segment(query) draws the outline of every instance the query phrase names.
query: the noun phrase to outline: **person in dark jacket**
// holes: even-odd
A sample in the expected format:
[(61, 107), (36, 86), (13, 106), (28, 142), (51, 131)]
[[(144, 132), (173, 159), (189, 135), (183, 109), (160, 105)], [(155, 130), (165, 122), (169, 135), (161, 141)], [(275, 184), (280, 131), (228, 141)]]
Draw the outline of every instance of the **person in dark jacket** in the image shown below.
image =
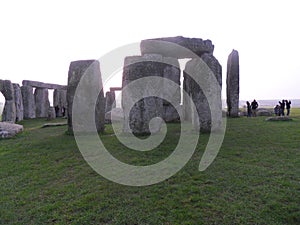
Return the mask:
[(250, 105), (249, 101), (246, 102), (247, 106), (247, 117), (251, 117), (252, 116), (251, 113), (252, 115), (251, 108), (251, 103)]
[(284, 116), (285, 115), (284, 111), (285, 107), (285, 100), (282, 100), (282, 102), (279, 101), (280, 108), (279, 115), (280, 116)]
[(288, 100), (290, 101), (286, 100), (285, 100), (287, 112), (287, 116), (291, 115), (290, 114), (291, 102), (292, 101)]
[(256, 100), (254, 99), (252, 103), (251, 104), (252, 113), (254, 117), (256, 117), (256, 113), (258, 106), (258, 104)]

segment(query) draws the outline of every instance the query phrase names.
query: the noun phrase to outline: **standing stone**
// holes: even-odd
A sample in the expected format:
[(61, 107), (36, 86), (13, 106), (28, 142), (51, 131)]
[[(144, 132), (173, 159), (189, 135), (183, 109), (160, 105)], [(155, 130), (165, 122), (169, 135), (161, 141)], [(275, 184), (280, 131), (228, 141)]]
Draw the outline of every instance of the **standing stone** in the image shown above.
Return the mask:
[(48, 113), (50, 106), (50, 104), (48, 94), (48, 89), (44, 88), (36, 88), (34, 93), (36, 108), (36, 117), (39, 118), (46, 118), (48, 117)]
[(231, 117), (238, 117), (239, 109), (239, 55), (238, 51), (234, 50), (233, 49), (231, 53), (228, 57), (227, 66), (227, 77), (226, 81), (227, 87), (227, 102), (228, 116)]
[(14, 90), (13, 85), (10, 80), (0, 80), (1, 85), (0, 86), (1, 89), (0, 90), (2, 93), (5, 99), (5, 103), (2, 115), (2, 121), (9, 121), (14, 123), (16, 120), (16, 112), (15, 101)]
[(68, 115), (66, 114), (67, 106), (67, 90), (61, 89), (55, 89), (53, 93), (53, 104), (55, 109), (56, 117), (62, 117)]
[[(135, 85), (134, 88), (126, 88), (131, 82), (139, 80), (139, 78), (146, 78), (152, 76), (163, 77), (163, 73), (164, 65), (162, 56), (153, 54), (153, 55), (136, 56), (126, 57), (125, 59), (123, 71), (122, 96), (122, 105), (124, 113), (124, 122), (123, 131), (139, 135), (154, 133), (159, 131), (161, 126), (161, 121), (156, 121), (155, 126), (150, 129), (149, 122), (156, 117), (162, 117), (163, 111), (163, 104), (162, 93), (158, 92), (158, 96), (153, 94), (157, 90), (162, 90), (162, 83), (160, 88), (156, 83), (153, 87), (152, 82), (144, 83), (141, 85)], [(140, 100), (136, 102), (134, 97), (138, 97)], [(133, 107), (129, 106), (134, 103)]]
[(34, 96), (33, 91), (33, 87), (29, 86), (22, 86), (21, 89), (22, 97), (23, 101), (24, 115), (24, 119), (29, 119), (36, 118), (36, 114), (35, 109), (36, 109)]
[(183, 95), (183, 108), (182, 106), (183, 116), (184, 120), (187, 121), (191, 122), (192, 121), (191, 104), (192, 98), (191, 100), (192, 89), (191, 84), (192, 86), (192, 79), (186, 71), (186, 68), (183, 72), (183, 78), (184, 76), (183, 85), (183, 89), (186, 93), (186, 95)]
[[(68, 127), (68, 131), (73, 134), (73, 123), (76, 123), (77, 127), (84, 132), (88, 132), (93, 131), (93, 126), (96, 126), (96, 130), (99, 132), (104, 132), (105, 114), (105, 105), (103, 89), (102, 81), (99, 62), (95, 60), (83, 60), (79, 61), (75, 61), (71, 62), (69, 69), (68, 75), (67, 98)], [(91, 109), (95, 109), (95, 119), (93, 124), (86, 124), (92, 119), (88, 118), (85, 122), (84, 117), (82, 121), (73, 121), (72, 117), (73, 111), (73, 102), (75, 95), (77, 87), (81, 83), (85, 87), (84, 90), (80, 90), (82, 95), (76, 97), (78, 101), (84, 107), (76, 108), (76, 113), (80, 115), (86, 115), (86, 112)], [(91, 99), (90, 95), (93, 96), (98, 89), (100, 92), (97, 99)], [(82, 81), (81, 80), (84, 77)]]
[(21, 121), (23, 120), (24, 116), (23, 100), (22, 97), (21, 89), (19, 85), (20, 84), (13, 84), (15, 97), (16, 114), (16, 122)]
[[(200, 131), (207, 132), (214, 131), (221, 127), (222, 119), (222, 107), (221, 96), (222, 74), (222, 70), (220, 65), (213, 55), (205, 53), (201, 57), (201, 59), (193, 59), (187, 62), (185, 69), (185, 79), (187, 79), (185, 86), (186, 90), (187, 89), (196, 108), (195, 112), (192, 107), (190, 109), (192, 122), (195, 129)], [(196, 81), (192, 79), (189, 75), (194, 74)], [(212, 124), (212, 121), (215, 121), (215, 124)]]
[(179, 64), (178, 59), (169, 57), (164, 57), (163, 60), (164, 64), (163, 73), (163, 77), (172, 81), (176, 84), (172, 87), (167, 86), (164, 82), (163, 105), (164, 109), (163, 110), (163, 118), (165, 122), (173, 122), (178, 121), (180, 120), (179, 113), (176, 111), (179, 109), (181, 100), (180, 79), (180, 68)]
[(115, 92), (113, 91), (110, 91), (106, 92), (106, 94), (105, 100), (106, 100), (105, 112), (108, 112), (112, 110), (112, 109), (116, 107), (115, 96)]

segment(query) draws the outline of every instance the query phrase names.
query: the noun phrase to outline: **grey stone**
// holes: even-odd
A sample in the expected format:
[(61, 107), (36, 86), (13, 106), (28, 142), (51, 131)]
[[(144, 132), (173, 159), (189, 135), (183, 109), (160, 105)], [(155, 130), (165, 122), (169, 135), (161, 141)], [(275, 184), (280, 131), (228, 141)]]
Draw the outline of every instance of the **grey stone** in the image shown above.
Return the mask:
[[(163, 71), (164, 67), (163, 60), (162, 56), (155, 54), (151, 55), (137, 56), (126, 57), (125, 59), (123, 71), (122, 96), (122, 107), (124, 111), (124, 123), (123, 132), (131, 132), (138, 135), (153, 133), (160, 131), (161, 121), (155, 121), (157, 122), (153, 128), (154, 129), (150, 129), (149, 124), (152, 119), (156, 117), (162, 118), (163, 110), (163, 106), (162, 93), (159, 93), (158, 96), (153, 96), (151, 93), (155, 92), (156, 88), (162, 90), (163, 84), (159, 88), (156, 84), (155, 88), (151, 83), (144, 84), (139, 86), (134, 86), (134, 88), (128, 88), (124, 89), (128, 84), (141, 78), (146, 78), (152, 76), (163, 77)], [(134, 100), (137, 95), (141, 97), (139, 101), (137, 102)], [(130, 104), (135, 102), (132, 108)], [(141, 96), (145, 96), (144, 98)]]
[(35, 104), (35, 100), (33, 92), (33, 87), (29, 86), (22, 86), (21, 89), (22, 97), (23, 101), (24, 115), (24, 119), (29, 119), (36, 118), (36, 114), (35, 110), (36, 108)]
[[(185, 74), (195, 74), (195, 80), (191, 79), (189, 75), (184, 77), (189, 77), (185, 87), (190, 95), (190, 102), (191, 100), (195, 103), (196, 110), (190, 109), (192, 122), (195, 129), (200, 131), (207, 132), (214, 131), (219, 129), (222, 123), (222, 107), (221, 96), (222, 74), (222, 70), (221, 66), (217, 60), (213, 55), (209, 54), (203, 54), (200, 59), (193, 59), (187, 62), (185, 69)], [(211, 124), (213, 120), (216, 124)]]
[(232, 50), (232, 51), (228, 57), (227, 66), (227, 76), (226, 80), (227, 88), (227, 102), (228, 116), (231, 117), (238, 117), (239, 107), (239, 56), (238, 51), (234, 50)]
[(16, 122), (21, 121), (23, 120), (24, 116), (23, 100), (20, 86), (18, 85), (20, 84), (13, 84), (14, 90), (15, 99), (16, 115)]
[(18, 133), (23, 131), (23, 127), (22, 125), (6, 122), (0, 122), (0, 138), (9, 138), (14, 136)]
[(5, 99), (5, 103), (2, 115), (2, 121), (10, 121), (14, 123), (16, 120), (16, 108), (15, 103), (14, 90), (13, 85), (10, 80), (0, 80), (0, 90), (2, 93)]
[[(79, 61), (74, 61), (70, 63), (68, 75), (67, 97), (67, 101), (68, 125), (68, 131), (73, 134), (73, 123), (75, 122), (77, 126), (80, 131), (85, 132), (92, 132), (95, 125), (98, 132), (104, 132), (105, 116), (105, 105), (101, 74), (100, 69), (100, 65), (98, 61), (94, 60), (81, 60)], [(73, 107), (73, 102), (76, 90), (80, 82), (84, 82), (82, 85), (86, 86), (85, 90), (80, 90), (82, 95), (76, 97), (78, 101), (84, 107), (78, 108), (76, 112), (80, 115), (85, 115), (88, 109), (95, 109), (95, 122), (93, 124), (89, 124), (90, 118), (87, 118), (87, 120), (78, 121), (72, 121)], [(101, 90), (96, 101), (90, 97), (94, 95), (96, 90)], [(83, 76), (86, 77), (82, 81)]]
[[(142, 55), (149, 54), (159, 54), (165, 57), (182, 58), (195, 58), (196, 56), (200, 56), (205, 53), (213, 53), (214, 46), (210, 40), (204, 40), (197, 38), (187, 38), (180, 36), (174, 37), (158, 38), (154, 39), (142, 40), (140, 46)], [(179, 45), (183, 48), (175, 47)]]
[(56, 118), (56, 114), (55, 109), (54, 107), (49, 107), (48, 111), (48, 115), (47, 119), (50, 120), (55, 119)]
[(177, 85), (171, 87), (164, 82), (164, 85), (163, 90), (164, 88), (163, 97), (163, 118), (165, 122), (171, 122), (178, 121), (180, 120), (179, 115), (175, 108), (179, 108), (181, 101), (180, 77), (180, 68), (179, 64), (178, 59), (169, 57), (164, 57), (163, 60), (164, 64), (163, 73), (163, 77), (172, 81)]
[(105, 112), (108, 112), (112, 110), (112, 109), (116, 107), (115, 96), (115, 92), (113, 91), (110, 91), (106, 92), (106, 94), (105, 100), (106, 100)]
[(39, 88), (54, 89), (62, 89), (66, 90), (67, 88), (67, 86), (63, 85), (54, 84), (46, 83), (35, 81), (27, 80), (23, 80), (22, 83), (23, 86), (30, 86), (35, 88)]
[(44, 88), (36, 88), (34, 93), (36, 108), (36, 117), (39, 118), (47, 118), (48, 116), (48, 111), (50, 107), (50, 104), (48, 94), (48, 89)]
[(53, 93), (53, 104), (56, 110), (56, 117), (62, 117), (68, 115), (66, 114), (67, 106), (67, 90), (61, 89), (55, 89)]

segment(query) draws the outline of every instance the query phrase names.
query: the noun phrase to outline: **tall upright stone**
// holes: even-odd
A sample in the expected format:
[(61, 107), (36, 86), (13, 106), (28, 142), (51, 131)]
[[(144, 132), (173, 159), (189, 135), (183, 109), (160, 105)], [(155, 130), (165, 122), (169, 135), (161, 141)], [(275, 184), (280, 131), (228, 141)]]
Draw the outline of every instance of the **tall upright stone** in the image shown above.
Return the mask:
[[(222, 123), (222, 105), (221, 96), (222, 74), (222, 69), (220, 64), (212, 54), (205, 53), (201, 57), (201, 59), (193, 59), (187, 62), (185, 69), (185, 79), (187, 76), (188, 79), (185, 84), (185, 87), (191, 99), (194, 103), (196, 109), (195, 111), (191, 106), (190, 110), (192, 122), (195, 129), (200, 131), (207, 132), (214, 131), (219, 129)], [(194, 78), (192, 80), (190, 75)]]
[(21, 121), (23, 120), (24, 116), (23, 100), (20, 86), (18, 86), (20, 85), (15, 83), (13, 84), (14, 90), (15, 99), (16, 113), (16, 122)]
[(106, 94), (105, 100), (106, 100), (105, 112), (108, 112), (112, 110), (112, 109), (116, 107), (115, 96), (115, 92), (113, 91), (110, 91), (106, 92)]
[[(95, 60), (81, 60), (79, 61), (74, 61), (70, 63), (68, 75), (67, 98), (68, 127), (68, 132), (73, 133), (73, 128), (76, 122), (76, 127), (83, 132), (92, 132), (95, 125), (98, 132), (104, 132), (105, 114), (105, 104), (102, 81), (99, 62)], [(82, 84), (82, 87), (76, 98), (78, 102), (82, 107), (80, 108), (76, 108), (76, 115), (83, 115), (90, 116), (85, 114), (91, 111), (90, 109), (95, 109), (93, 124), (90, 124), (91, 118), (87, 118), (81, 117), (83, 121), (73, 121), (73, 103), (76, 91), (79, 84)], [(95, 89), (100, 91), (98, 98), (94, 99), (90, 98), (95, 94)]]
[(180, 69), (179, 62), (177, 58), (168, 57), (164, 57), (163, 60), (164, 65), (163, 72), (163, 77), (175, 83), (175, 85), (170, 87), (170, 86), (165, 84), (165, 81), (164, 83), (163, 104), (163, 118), (165, 122), (172, 122), (179, 121), (180, 117), (178, 111), (180, 107), (181, 100), (180, 79)]
[(67, 90), (61, 89), (55, 89), (53, 93), (53, 105), (55, 109), (55, 111), (56, 117), (60, 117), (68, 115), (66, 114), (67, 106)]
[(48, 113), (50, 106), (49, 98), (48, 93), (48, 89), (44, 88), (36, 88), (34, 93), (36, 108), (36, 117), (39, 118), (46, 118), (48, 117)]
[(239, 55), (238, 51), (234, 50), (232, 50), (232, 51), (228, 57), (227, 66), (227, 76), (226, 80), (227, 88), (227, 104), (228, 116), (231, 117), (238, 117), (239, 115), (239, 64)]
[(16, 120), (16, 112), (15, 101), (14, 90), (13, 85), (10, 80), (0, 80), (0, 90), (2, 93), (5, 99), (5, 103), (2, 115), (2, 121), (9, 121), (14, 123)]
[(35, 108), (36, 110), (35, 101), (35, 100), (33, 92), (33, 87), (29, 86), (21, 86), (21, 90), (23, 102), (24, 114), (24, 119), (29, 119), (36, 118), (36, 113)]
[[(137, 81), (141, 78), (156, 77), (163, 77), (163, 71), (164, 67), (162, 55), (152, 54), (141, 56), (136, 56), (126, 57), (124, 62), (122, 86), (122, 106), (124, 113), (124, 123), (123, 132), (131, 132), (138, 135), (158, 132), (161, 126), (161, 122), (157, 121), (154, 126), (150, 129), (149, 124), (152, 119), (156, 117), (162, 117), (163, 111), (163, 102), (161, 90), (162, 90), (163, 84), (154, 84), (149, 80), (145, 81), (145, 79), (140, 82)], [(128, 88), (127, 85), (133, 85), (133, 87)], [(158, 96), (152, 93), (158, 93)], [(136, 101), (138, 97), (141, 100)], [(138, 86), (133, 84), (138, 83)]]

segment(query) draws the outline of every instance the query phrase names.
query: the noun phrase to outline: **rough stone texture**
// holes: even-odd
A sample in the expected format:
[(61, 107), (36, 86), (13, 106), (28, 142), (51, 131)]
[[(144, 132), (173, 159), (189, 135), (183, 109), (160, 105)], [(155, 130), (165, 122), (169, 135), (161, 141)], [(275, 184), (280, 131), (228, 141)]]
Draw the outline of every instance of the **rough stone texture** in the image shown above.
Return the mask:
[(14, 90), (15, 99), (16, 115), (16, 122), (21, 121), (23, 120), (24, 116), (23, 100), (20, 86), (18, 85), (20, 84), (13, 84)]
[[(159, 54), (165, 57), (182, 58), (195, 58), (195, 55), (190, 52), (191, 51), (197, 55), (200, 56), (205, 53), (213, 53), (214, 47), (210, 40), (204, 40), (197, 38), (187, 38), (180, 36), (174, 37), (158, 38), (154, 39), (142, 40), (140, 46), (142, 55), (149, 54)], [(184, 48), (174, 48), (174, 44), (182, 46)], [(183, 49), (186, 48), (187, 50)]]
[(21, 89), (22, 97), (23, 101), (24, 115), (24, 119), (29, 119), (36, 118), (36, 114), (35, 110), (36, 108), (35, 104), (35, 100), (33, 92), (33, 88), (30, 86), (22, 86)]
[(66, 90), (67, 88), (67, 86), (55, 84), (46, 83), (35, 81), (27, 80), (23, 80), (22, 83), (23, 86), (29, 86), (37, 88), (55, 89), (62, 89)]
[(5, 103), (2, 115), (2, 121), (8, 121), (15, 122), (16, 120), (16, 110), (15, 103), (14, 90), (13, 85), (10, 80), (0, 80), (0, 90), (2, 93), (5, 99)]
[(56, 114), (55, 109), (54, 107), (49, 107), (48, 111), (48, 115), (47, 119), (50, 120), (55, 119), (56, 118)]
[[(53, 93), (53, 103), (54, 107), (57, 107), (57, 117), (62, 117), (64, 113), (66, 117), (67, 113), (66, 115), (67, 105), (67, 90), (61, 89), (55, 89)], [(66, 111), (65, 112), (65, 113), (62, 112)]]
[(228, 57), (227, 66), (227, 77), (226, 81), (227, 87), (227, 102), (228, 116), (231, 117), (238, 117), (239, 107), (239, 56), (238, 51), (234, 50), (233, 50)]
[(164, 66), (162, 56), (158, 55), (146, 55), (142, 56), (136, 56), (126, 57), (125, 59), (123, 71), (122, 96), (122, 107), (124, 111), (124, 123), (123, 132), (131, 132), (138, 135), (141, 134), (148, 134), (152, 132), (154, 133), (160, 131), (161, 121), (155, 124), (152, 131), (149, 127), (149, 122), (155, 117), (162, 117), (163, 109), (163, 101), (161, 97), (151, 96), (142, 98), (134, 104), (132, 108), (129, 106), (131, 102), (134, 102), (133, 98), (135, 97), (136, 93), (139, 93), (139, 96), (146, 96), (158, 87), (154, 87), (150, 84), (146, 84), (138, 87), (136, 85), (133, 91), (132, 88), (128, 88), (124, 89), (127, 85), (133, 81), (150, 76), (154, 76), (163, 77), (163, 72)]
[(272, 116), (273, 114), (273, 109), (260, 108), (258, 109), (257, 110), (256, 115), (259, 116)]
[(106, 101), (105, 112), (109, 112), (110, 111), (114, 108), (116, 107), (115, 96), (115, 92), (113, 91), (108, 91), (110, 92), (106, 92), (106, 98), (105, 96)]
[(18, 133), (22, 131), (23, 131), (23, 126), (21, 125), (11, 123), (7, 122), (0, 122), (0, 139), (3, 138), (9, 138), (14, 136)]
[(124, 117), (123, 109), (121, 108), (114, 108), (110, 111), (105, 113), (105, 119), (106, 123), (111, 123), (112, 119), (113, 121), (114, 122), (119, 122), (123, 121)]
[[(180, 120), (179, 115), (175, 108), (179, 108), (181, 101), (180, 79), (180, 68), (179, 64), (178, 59), (169, 57), (164, 57), (163, 60), (164, 64), (163, 73), (163, 77), (172, 81), (175, 83), (174, 88), (171, 88), (164, 83), (163, 104), (164, 109), (163, 110), (163, 118), (165, 122), (171, 122)], [(170, 99), (172, 101), (167, 101), (166, 99)]]
[(48, 111), (50, 107), (50, 104), (48, 94), (48, 89), (44, 88), (36, 88), (34, 93), (36, 108), (36, 117), (39, 118), (47, 118), (48, 116)]
[[(88, 108), (95, 108), (95, 124), (86, 124), (86, 121), (75, 121), (77, 126), (82, 128), (84, 132), (89, 132), (93, 130), (92, 126), (96, 125), (97, 132), (104, 132), (105, 116), (105, 105), (101, 74), (100, 69), (100, 65), (98, 61), (94, 60), (81, 60), (79, 61), (74, 61), (70, 63), (68, 75), (67, 97), (67, 101), (68, 125), (68, 131), (73, 133), (73, 123), (72, 119), (73, 107), (73, 102), (77, 86), (84, 75), (91, 79), (84, 79), (84, 84), (87, 87), (84, 91), (84, 96), (77, 96), (80, 102), (84, 103), (86, 106), (76, 110), (84, 115)], [(95, 105), (94, 99), (90, 99), (89, 96), (93, 95), (94, 91), (100, 89), (101, 90), (98, 97)]]
[[(210, 132), (212, 128), (212, 115), (215, 122), (214, 127), (216, 131), (220, 127), (222, 122), (222, 105), (221, 96), (222, 74), (222, 70), (221, 66), (217, 60), (213, 55), (209, 54), (203, 54), (201, 57), (202, 60), (198, 59), (193, 59), (187, 62), (185, 69), (185, 78), (190, 75), (186, 74), (195, 74), (197, 83), (189, 77), (186, 82), (185, 87), (190, 95), (191, 99), (194, 103), (197, 111), (190, 109), (192, 122), (195, 129), (205, 132)], [(199, 87), (198, 83), (202, 84)], [(211, 99), (209, 104), (208, 99)], [(184, 110), (188, 111), (187, 109)]]

